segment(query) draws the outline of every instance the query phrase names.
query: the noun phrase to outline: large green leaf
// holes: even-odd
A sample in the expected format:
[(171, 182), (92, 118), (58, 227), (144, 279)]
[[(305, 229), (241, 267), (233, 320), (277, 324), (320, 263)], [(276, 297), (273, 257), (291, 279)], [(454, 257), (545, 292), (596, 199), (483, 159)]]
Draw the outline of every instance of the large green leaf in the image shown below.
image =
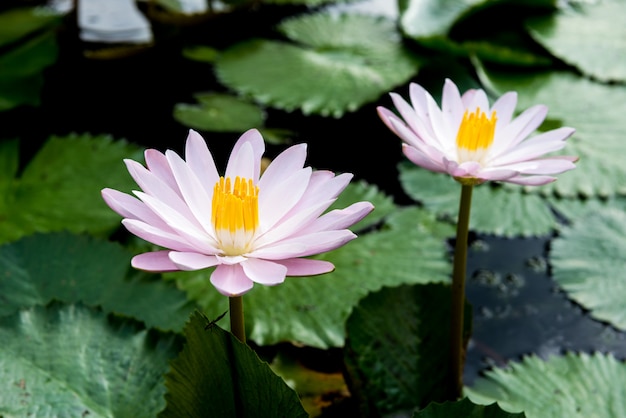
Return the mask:
[(138, 327), (132, 322), (107, 319), (104, 314), (80, 305), (63, 305), (55, 303), (50, 306), (26, 309), (7, 317), (0, 318), (0, 413), (5, 418), (33, 416), (45, 418), (60, 417), (154, 417), (165, 405), (164, 395), (165, 391), (163, 375), (168, 370), (168, 360), (176, 356), (178, 345), (173, 335), (165, 337)]
[[(556, 220), (546, 202), (540, 196), (523, 193), (521, 187), (511, 190), (485, 183), (473, 189), (472, 208), (470, 216), (470, 229), (483, 233), (510, 236), (523, 236), (544, 235), (553, 231), (557, 226)], [(455, 224), (457, 220), (461, 186), (449, 176), (441, 173), (433, 173), (423, 169), (406, 164), (399, 164), (400, 180), (405, 191), (411, 197), (439, 216), (449, 220)]]
[(549, 107), (548, 117), (553, 123), (576, 128), (576, 133), (568, 141), (562, 153), (581, 157), (576, 169), (559, 175), (556, 182), (537, 188), (529, 187), (527, 191), (537, 191), (544, 194), (556, 193), (563, 196), (574, 197), (579, 195), (608, 197), (617, 194), (626, 194), (626, 168), (621, 157), (624, 147), (623, 133), (626, 129), (626, 120), (623, 116), (626, 112), (626, 85), (605, 85), (578, 76), (572, 73), (559, 71), (545, 72), (498, 71), (479, 66), (479, 74), (483, 83), (498, 94), (515, 89), (519, 94), (518, 110), (542, 103)]
[(299, 109), (306, 114), (314, 113), (339, 117), (347, 111), (354, 111), (364, 104), (376, 100), (381, 94), (406, 81), (417, 72), (417, 60), (402, 45), (393, 21), (377, 17), (361, 15), (319, 13), (288, 19), (277, 28), (299, 44), (257, 39), (238, 44), (222, 53), (217, 60), (215, 70), (220, 82), (243, 94), (252, 96), (256, 101), (289, 111)]
[(512, 363), (505, 369), (494, 369), (487, 372), (485, 377), (477, 380), (473, 386), (464, 390), (473, 403), (490, 404), (496, 401), (504, 409), (511, 412), (524, 411), (527, 418), (555, 418), (574, 417), (597, 418), (620, 418), (626, 416), (626, 365), (612, 356), (597, 353), (592, 355), (567, 353), (563, 356), (555, 356), (545, 361), (535, 356), (525, 357), (521, 363)]
[[(347, 333), (345, 356), (351, 392), (357, 399), (361, 407), (362, 416), (384, 416), (390, 413), (424, 407), (431, 401), (443, 401), (451, 397), (449, 348), (450, 344), (450, 312), (451, 290), (449, 285), (439, 284), (430, 284), (385, 288), (362, 299), (349, 317), (346, 325)], [(467, 338), (469, 338), (471, 323), (471, 307), (466, 305), (465, 313)]]
[(622, 1), (604, 0), (595, 2), (580, 2), (574, 5), (564, 6), (555, 14), (539, 18), (531, 19), (527, 22), (527, 26), (532, 36), (555, 56), (568, 63), (575, 66), (586, 75), (605, 81), (618, 80), (622, 81), (626, 80), (626, 56), (623, 52), (626, 48), (626, 27), (622, 18), (626, 13), (626, 3)]
[(178, 289), (154, 276), (139, 272), (130, 268), (131, 254), (119, 245), (82, 236), (76, 236), (66, 233), (38, 234), (0, 247), (0, 316), (10, 315), (21, 309), (48, 304), (52, 299), (70, 303), (80, 302), (93, 306), (100, 306), (106, 311), (133, 317), (143, 321), (149, 326), (169, 330), (180, 331), (194, 307)]
[(413, 418), (446, 418), (453, 417), (476, 418), (525, 418), (525, 413), (509, 413), (504, 411), (495, 403), (487, 406), (474, 404), (467, 398), (463, 398), (462, 400), (454, 402), (436, 403), (431, 403), (424, 410), (414, 413)]
[(279, 377), (273, 373), (268, 364), (261, 361), (254, 351), (217, 325), (207, 324), (207, 320), (196, 312), (185, 327), (186, 345), (182, 352), (171, 364), (171, 369), (165, 378), (168, 391), (166, 395), (167, 407), (159, 416), (177, 418), (181, 417), (198, 418), (211, 417), (266, 418), (284, 417), (289, 418), (308, 417), (301, 404), (296, 393)]
[(441, 36), (447, 36), (449, 32), (456, 22), (478, 5), (485, 4), (489, 0), (405, 0), (400, 2), (401, 6), (401, 15), (400, 24), (403, 30), (408, 36), (416, 38), (421, 38)]
[[(393, 286), (405, 283), (417, 283), (440, 282), (448, 280), (450, 268), (445, 239), (453, 234), (452, 227), (436, 221), (431, 214), (413, 207), (394, 213), (380, 230), (367, 233), (343, 247), (318, 257), (335, 263), (335, 272), (315, 277), (294, 277), (275, 287), (257, 286), (244, 297), (248, 337), (261, 345), (274, 344), (283, 341), (294, 341), (314, 347), (324, 348), (343, 345), (345, 334), (344, 323), (353, 308), (363, 296), (384, 286)], [(175, 278), (179, 286), (209, 314), (216, 316), (227, 308), (226, 299), (217, 292), (209, 282), (210, 271), (171, 273), (167, 277)]]
[(196, 105), (184, 103), (179, 103), (175, 105), (173, 113), (174, 118), (183, 125), (196, 129), (205, 131), (226, 132), (242, 132), (252, 128), (258, 128), (263, 125), (265, 117), (263, 110), (254, 104), (233, 96), (215, 93), (199, 93), (194, 96), (200, 103)]
[[(44, 232), (64, 230), (102, 234), (109, 233), (119, 226), (120, 217), (105, 204), (100, 195), (101, 188), (108, 187), (125, 191), (132, 189), (134, 183), (122, 163), (122, 158), (142, 159), (141, 154), (138, 148), (120, 140), (115, 141), (105, 136), (72, 135), (67, 137), (51, 137), (38, 153), (29, 163), (22, 173), (20, 177), (9, 183), (0, 182), (0, 220), (0, 243), (11, 241), (36, 232)], [(10, 153), (10, 157), (2, 157), (2, 159), (17, 158), (16, 151), (0, 146), (0, 152)]]
[(554, 278), (570, 297), (590, 311), (592, 317), (609, 322), (622, 330), (626, 330), (626, 310), (623, 303), (626, 298), (626, 285), (623, 274), (626, 257), (626, 214), (623, 209), (611, 208), (598, 208), (579, 219), (571, 226), (563, 227), (560, 236), (553, 241), (550, 256), (553, 267)]

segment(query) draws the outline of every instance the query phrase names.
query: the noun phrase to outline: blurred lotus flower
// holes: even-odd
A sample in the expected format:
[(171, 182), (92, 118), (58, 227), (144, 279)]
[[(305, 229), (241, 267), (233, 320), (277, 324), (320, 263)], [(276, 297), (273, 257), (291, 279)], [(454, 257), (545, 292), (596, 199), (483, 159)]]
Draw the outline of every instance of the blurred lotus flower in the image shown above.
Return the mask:
[(569, 156), (556, 156), (541, 158), (544, 154), (562, 149), (565, 145), (565, 140), (575, 132), (573, 128), (563, 127), (538, 134), (530, 138), (527, 137), (540, 126), (547, 114), (547, 107), (542, 105), (533, 106), (513, 119), (513, 115), (517, 101), (516, 92), (509, 92), (501, 96), (490, 108), (486, 93), (480, 89), (472, 89), (461, 95), (456, 85), (450, 80), (446, 80), (443, 89), (441, 109), (424, 88), (414, 83), (409, 84), (411, 105), (394, 92), (390, 96), (401, 117), (383, 107), (378, 107), (379, 116), (388, 127), (404, 141), (403, 151), (407, 158), (417, 165), (432, 171), (447, 173), (463, 184), (476, 185), (489, 180), (506, 182), (524, 185), (541, 185), (554, 181), (553, 175), (573, 169), (578, 158)]
[(233, 148), (224, 176), (220, 177), (206, 143), (197, 132), (190, 131), (186, 144), (186, 162), (173, 151), (160, 152), (150, 149), (145, 152), (146, 168), (136, 161), (126, 160), (128, 171), (143, 191), (134, 191), (136, 198), (112, 189), (103, 189), (102, 194), (107, 204), (124, 218), (122, 223), (132, 233), (167, 250), (146, 253), (135, 256), (131, 263), (136, 268), (151, 271), (197, 270), (217, 266), (211, 275), (211, 283), (225, 296), (239, 296), (249, 291), (255, 282), (266, 285), (275, 285), (283, 282), (286, 276), (316, 275), (332, 271), (335, 267), (328, 261), (301, 258), (335, 249), (355, 238), (355, 234), (346, 229), (366, 216), (374, 208), (370, 202), (358, 202), (344, 209), (324, 213), (350, 181), (352, 174), (335, 175), (328, 171), (316, 171), (304, 166), (307, 145), (301, 144), (290, 147), (278, 156), (261, 175), (261, 159), (265, 149), (263, 138), (257, 130), (249, 130), (241, 136)]

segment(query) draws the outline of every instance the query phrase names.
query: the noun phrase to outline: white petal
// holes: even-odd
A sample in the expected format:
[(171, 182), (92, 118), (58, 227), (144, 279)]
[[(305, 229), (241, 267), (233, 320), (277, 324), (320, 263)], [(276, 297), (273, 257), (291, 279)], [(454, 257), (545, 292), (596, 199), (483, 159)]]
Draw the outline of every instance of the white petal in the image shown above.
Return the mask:
[(105, 188), (100, 192), (103, 198), (109, 207), (125, 218), (141, 220), (160, 228), (169, 230), (171, 229), (140, 200), (132, 196), (113, 189)]
[(250, 258), (240, 264), (244, 272), (249, 279), (257, 283), (270, 286), (279, 284), (284, 282), (288, 269), (283, 265), (276, 263), (270, 261), (252, 258)]
[(419, 150), (413, 147), (406, 144), (403, 144), (402, 150), (409, 160), (415, 164), (428, 170), (438, 172), (446, 172), (445, 168), (440, 161), (434, 161)]
[(144, 156), (148, 170), (171, 188), (174, 192), (179, 193), (179, 190), (166, 158), (165, 155), (158, 151), (153, 149), (148, 149), (144, 152)]
[(519, 177), (514, 177), (506, 180), (506, 182), (520, 185), (533, 186), (538, 186), (547, 184), (555, 181), (557, 177), (545, 176), (517, 176)]
[(416, 112), (399, 94), (395, 93), (390, 93), (391, 98), (393, 103), (395, 107), (398, 111), (401, 117), (411, 130), (417, 132), (422, 124), (422, 122)]
[(236, 265), (219, 265), (211, 275), (210, 281), (219, 292), (226, 296), (238, 296), (243, 294), (252, 289), (254, 282), (249, 279), (245, 274), (241, 266), (238, 264)]
[(526, 138), (541, 125), (547, 114), (547, 107), (543, 105), (536, 105), (524, 111), (509, 124), (505, 126), (501, 129), (497, 129), (492, 146), (490, 150), (490, 154), (491, 158), (495, 158), (504, 153), (508, 152), (508, 150), (514, 147)]
[(502, 154), (497, 158), (490, 159), (489, 165), (505, 165), (517, 162), (533, 159), (548, 153), (562, 149), (566, 144), (565, 140), (575, 131), (571, 128), (564, 127), (546, 132), (529, 139), (523, 142), (514, 148), (510, 149), (505, 153)]
[(497, 99), (493, 105), (490, 111), (495, 111), (497, 119), (496, 129), (498, 129), (509, 124), (514, 113), (517, 102), (517, 93), (512, 91), (506, 93)]
[(357, 202), (344, 209), (335, 209), (323, 215), (314, 221), (314, 222), (298, 233), (302, 234), (323, 231), (346, 229), (358, 222), (370, 213), (375, 207), (369, 202)]
[(455, 83), (448, 79), (446, 79), (444, 83), (442, 98), (442, 111), (447, 124), (450, 128), (450, 135), (454, 135), (452, 131), (457, 129), (456, 127), (460, 124), (465, 110), (460, 93)]

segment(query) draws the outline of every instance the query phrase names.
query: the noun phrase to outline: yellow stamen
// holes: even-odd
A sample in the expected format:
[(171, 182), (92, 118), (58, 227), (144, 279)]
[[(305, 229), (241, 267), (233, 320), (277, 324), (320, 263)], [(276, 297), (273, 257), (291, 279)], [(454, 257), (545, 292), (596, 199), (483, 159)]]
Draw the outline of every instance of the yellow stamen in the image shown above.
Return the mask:
[(473, 151), (484, 150), (490, 147), (493, 141), (497, 119), (495, 110), (493, 111), (490, 118), (477, 107), (476, 111), (470, 113), (466, 110), (459, 128), (456, 140), (459, 148), (469, 151)]
[(212, 223), (217, 231), (226, 231), (233, 233), (241, 229), (247, 233), (253, 233), (256, 229), (259, 223), (258, 216), (258, 196), (259, 190), (257, 186), (254, 186), (252, 179), (243, 179), (239, 177), (235, 178), (234, 184), (231, 189), (231, 178), (220, 177), (219, 181), (215, 184), (212, 202)]

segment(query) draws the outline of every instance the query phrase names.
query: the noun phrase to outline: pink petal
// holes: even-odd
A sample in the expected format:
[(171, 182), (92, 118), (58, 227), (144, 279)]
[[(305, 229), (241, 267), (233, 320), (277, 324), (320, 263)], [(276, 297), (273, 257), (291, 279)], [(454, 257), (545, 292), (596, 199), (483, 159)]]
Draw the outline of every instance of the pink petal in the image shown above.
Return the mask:
[(400, 136), (400, 134), (396, 131), (394, 126), (390, 123), (390, 118), (398, 118), (391, 111), (383, 107), (379, 106), (376, 108), (378, 114), (380, 118), (383, 122), (392, 132), (398, 136)]
[(335, 268), (333, 264), (327, 261), (321, 260), (301, 258), (291, 258), (293, 259), (279, 260), (275, 262), (281, 264), (287, 268), (287, 276), (309, 276), (323, 274), (333, 271)]
[(173, 264), (177, 266), (179, 270), (184, 270), (188, 271), (193, 270), (199, 270), (214, 266), (219, 264), (218, 259), (213, 255), (207, 255), (194, 252), (179, 252), (173, 251), (169, 253), (169, 258)]
[(505, 181), (505, 180), (518, 175), (520, 172), (512, 169), (496, 168), (492, 168), (487, 170), (483, 170), (479, 173), (477, 177), (481, 179), (492, 181)]
[(481, 111), (487, 113), (490, 108), (488, 99), (486, 93), (481, 89), (472, 89), (471, 92), (463, 102), (467, 110), (474, 113), (479, 107)]
[(238, 296), (243, 294), (252, 289), (254, 282), (247, 277), (240, 264), (234, 265), (219, 265), (211, 275), (210, 280), (216, 289), (222, 294), (226, 296)]
[(395, 107), (398, 111), (401, 117), (411, 130), (418, 132), (421, 128), (419, 127), (423, 124), (416, 112), (399, 94), (395, 93), (390, 93), (390, 96)]
[(573, 169), (576, 167), (574, 163), (568, 159), (558, 158), (546, 158), (544, 159), (539, 159), (517, 163), (504, 166), (502, 167), (508, 169), (515, 170), (522, 174), (542, 175), (557, 174)]
[(497, 119), (496, 129), (498, 129), (509, 124), (511, 120), (514, 113), (517, 102), (517, 92), (507, 92), (495, 101), (490, 111), (495, 111)]
[(137, 219), (154, 225), (161, 228), (171, 229), (157, 216), (142, 202), (138, 199), (129, 195), (113, 189), (106, 188), (101, 191), (101, 194), (105, 202), (108, 206), (123, 217), (131, 219)]
[(438, 172), (446, 172), (445, 168), (439, 161), (434, 161), (427, 156), (419, 150), (409, 145), (403, 144), (402, 150), (405, 155), (410, 161), (419, 166), (431, 171)]
[(170, 251), (158, 251), (156, 252), (150, 252), (137, 255), (132, 258), (131, 263), (132, 266), (137, 269), (155, 272), (179, 271), (178, 267), (172, 263), (168, 256)]
[(547, 114), (547, 107), (543, 105), (536, 105), (524, 111), (509, 124), (502, 129), (498, 129), (491, 148), (492, 159), (514, 147), (526, 138), (541, 125)]
[(344, 209), (339, 209), (333, 210), (323, 215), (306, 228), (298, 232), (301, 234), (317, 232), (321, 231), (338, 230), (348, 228), (358, 222), (370, 213), (375, 207), (369, 202), (357, 202)]
[(147, 149), (144, 153), (147, 169), (164, 183), (168, 185), (171, 189), (177, 193), (179, 193), (178, 187), (172, 173), (166, 158), (161, 152), (153, 149)]
[(303, 169), (306, 157), (307, 144), (298, 144), (300, 145), (295, 145), (285, 150), (276, 157), (265, 170), (258, 184), (261, 189), (265, 189), (270, 187), (274, 184), (281, 182), (285, 179)]
[(204, 187), (206, 191), (207, 195), (212, 195), (213, 188), (215, 184), (219, 179), (219, 175), (212, 155), (209, 150), (205, 141), (196, 131), (190, 130), (186, 141), (185, 154), (187, 164)]
[(153, 225), (142, 221), (131, 219), (125, 219), (121, 222), (129, 232), (149, 242), (162, 247), (180, 251), (193, 251), (197, 249), (182, 237), (178, 235), (169, 229), (163, 229), (156, 227)]
[(523, 142), (514, 148), (508, 150), (497, 158), (491, 158), (489, 165), (504, 165), (533, 159), (548, 153), (560, 150), (566, 146), (565, 140), (575, 132), (573, 128), (563, 127), (540, 134)]
[(323, 231), (288, 239), (254, 250), (250, 255), (251, 257), (275, 260), (308, 256), (325, 252), (335, 249), (356, 238), (355, 234), (348, 230), (340, 230), (338, 231)]
[[(261, 159), (265, 149), (265, 144), (261, 135), (257, 129), (250, 129), (243, 134), (235, 144), (229, 158), (226, 170), (226, 177), (232, 177), (239, 176), (244, 178), (248, 178), (253, 180), (256, 185), (260, 176), (260, 169)], [(242, 154), (243, 148), (247, 149)]]
[(520, 185), (533, 186), (538, 186), (547, 184), (555, 181), (557, 177), (545, 176), (518, 176), (505, 180), (506, 182)]
[(448, 169), (448, 173), (454, 177), (477, 177), (478, 173), (481, 171), (482, 167), (480, 163), (472, 161), (468, 161), (458, 165), (450, 164)]
[(465, 110), (460, 93), (455, 83), (448, 79), (446, 79), (444, 83), (442, 98), (442, 111), (446, 120), (447, 120), (448, 125), (456, 127), (460, 124)]
[(288, 268), (280, 264), (265, 260), (250, 258), (240, 264), (244, 272), (249, 279), (256, 283), (272, 286), (284, 282)]
[[(195, 219), (202, 227), (205, 231), (213, 233), (213, 226), (211, 220), (211, 211), (212, 203), (211, 198), (207, 192), (207, 187), (203, 185), (191, 169), (176, 153), (168, 151), (166, 155), (175, 178), (185, 202), (192, 213)], [(214, 183), (211, 187), (210, 196), (212, 196)], [(216, 182), (218, 177), (215, 177)]]
[(259, 208), (259, 220), (262, 230), (266, 231), (271, 228), (296, 205), (303, 195), (306, 190), (313, 171), (309, 166), (297, 172), (280, 182), (264, 189), (260, 189), (258, 202)]

